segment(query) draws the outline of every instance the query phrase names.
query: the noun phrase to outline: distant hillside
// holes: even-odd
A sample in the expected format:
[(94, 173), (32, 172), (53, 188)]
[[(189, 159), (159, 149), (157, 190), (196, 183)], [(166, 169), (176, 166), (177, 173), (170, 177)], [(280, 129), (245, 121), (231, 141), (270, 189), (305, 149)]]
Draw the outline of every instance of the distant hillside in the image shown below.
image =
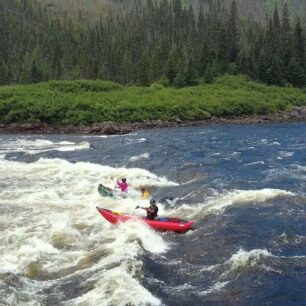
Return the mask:
[[(236, 0), (237, 2), (229, 0), (192, 0), (193, 8), (188, 0), (159, 0), (158, 4), (152, 0), (1, 0), (0, 5), (0, 51), (0, 85), (35, 83), (52, 80), (98, 79), (115, 81), (122, 84), (147, 86), (155, 82), (163, 85), (177, 88), (211, 82), (216, 76), (226, 74), (246, 74), (255, 79), (270, 85), (306, 87), (306, 32), (305, 21), (300, 21), (292, 11), (303, 11), (304, 2), (293, 1), (289, 4), (275, 10), (275, 2), (270, 1)], [(248, 15), (252, 13), (253, 18)]]

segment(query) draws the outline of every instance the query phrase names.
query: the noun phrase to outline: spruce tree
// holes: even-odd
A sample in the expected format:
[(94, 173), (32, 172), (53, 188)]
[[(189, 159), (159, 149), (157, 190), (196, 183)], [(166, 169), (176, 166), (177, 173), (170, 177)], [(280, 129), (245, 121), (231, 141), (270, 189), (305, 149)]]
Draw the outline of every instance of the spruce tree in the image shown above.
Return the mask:
[(305, 38), (303, 32), (303, 30), (301, 24), (300, 19), (298, 18), (295, 25), (294, 34), (294, 52), (293, 52), (296, 59), (303, 69), (305, 69), (306, 68), (305, 63)]
[(291, 47), (292, 49), (291, 36), (290, 18), (289, 14), (288, 5), (286, 2), (283, 8), (282, 26), (281, 29), (281, 38), (282, 54), (282, 58), (285, 66), (287, 66), (291, 57), (292, 52)]
[(301, 66), (296, 60), (294, 57), (292, 57), (289, 62), (287, 71), (288, 81), (293, 85), (298, 87), (302, 87), (306, 85), (306, 77), (304, 69)]
[(183, 72), (178, 72), (173, 81), (173, 86), (177, 88), (181, 88), (187, 85), (188, 85), (184, 74)]
[(229, 49), (229, 59), (231, 62), (235, 62), (237, 58), (238, 52), (238, 43), (239, 32), (238, 34), (239, 28), (239, 20), (238, 9), (235, 0), (234, 0), (231, 5), (228, 26), (227, 32), (228, 37)]
[(8, 66), (2, 61), (0, 63), (0, 85), (8, 85), (10, 82), (10, 71)]
[(197, 84), (198, 75), (194, 65), (194, 62), (190, 59), (184, 72), (185, 82), (186, 86), (193, 86)]
[(280, 57), (276, 54), (277, 55), (274, 55), (270, 66), (267, 71), (267, 83), (271, 85), (274, 85), (283, 86), (285, 82), (284, 81), (283, 68), (283, 64)]
[(166, 62), (165, 73), (166, 77), (169, 79), (170, 83), (171, 84), (172, 84), (178, 72), (178, 60), (179, 60), (177, 52), (175, 47), (173, 47), (169, 55), (167, 63)]

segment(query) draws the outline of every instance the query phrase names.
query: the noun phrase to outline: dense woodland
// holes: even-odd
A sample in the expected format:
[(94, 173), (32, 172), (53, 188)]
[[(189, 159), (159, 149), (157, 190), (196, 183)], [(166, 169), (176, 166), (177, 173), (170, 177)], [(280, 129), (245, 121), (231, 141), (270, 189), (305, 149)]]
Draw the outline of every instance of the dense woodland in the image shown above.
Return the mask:
[(65, 10), (62, 15), (50, 14), (50, 7), (37, 0), (0, 0), (0, 84), (24, 84), (55, 80), (94, 79), (112, 80), (124, 84), (147, 85), (157, 82), (165, 86), (182, 87), (211, 82), (215, 76), (225, 74), (246, 74), (269, 85), (273, 84), (282, 86), (291, 85), (301, 87), (306, 87), (305, 23), (286, 3), (281, 7), (275, 6), (271, 13), (259, 20), (241, 14), (239, 1), (224, 6), (222, 1), (202, 1), (206, 4), (195, 7), (186, 5), (186, 1), (177, 0), (141, 1), (118, 1), (116, 6), (106, 5), (99, 15), (91, 20), (79, 9), (77, 15), (72, 16)]

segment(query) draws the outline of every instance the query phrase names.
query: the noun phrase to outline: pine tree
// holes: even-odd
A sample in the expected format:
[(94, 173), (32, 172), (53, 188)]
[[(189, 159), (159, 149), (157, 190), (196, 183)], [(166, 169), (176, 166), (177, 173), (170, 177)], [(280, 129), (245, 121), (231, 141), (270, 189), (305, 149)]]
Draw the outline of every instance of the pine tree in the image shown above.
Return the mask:
[(220, 30), (218, 40), (218, 60), (224, 71), (224, 69), (228, 60), (228, 50), (227, 45), (228, 47), (226, 31), (224, 27), (221, 27)]
[(272, 34), (273, 32), (272, 41), (272, 46), (273, 54), (277, 53), (278, 56), (280, 54), (281, 46), (281, 35), (280, 37), (281, 29), (280, 19), (279, 17), (278, 10), (279, 9), (275, 8), (273, 17)]
[(285, 66), (287, 66), (291, 57), (292, 50), (291, 49), (292, 44), (291, 41), (291, 35), (290, 18), (289, 14), (288, 5), (286, 2), (283, 8), (283, 12), (282, 25), (281, 32), (282, 52), (282, 58)]
[(173, 86), (177, 88), (181, 88), (187, 85), (188, 85), (186, 81), (186, 80), (185, 76), (183, 72), (178, 72), (173, 81)]
[(243, 52), (239, 54), (237, 62), (237, 69), (238, 69), (240, 73), (246, 74), (251, 76), (253, 75), (254, 77), (254, 68), (252, 64), (252, 59), (251, 59), (249, 54), (246, 54), (246, 52)]
[(239, 25), (238, 26), (239, 20), (238, 9), (235, 0), (234, 0), (231, 5), (229, 20), (228, 25), (228, 32), (229, 54), (229, 60), (232, 62), (236, 61), (238, 53), (238, 49)]
[(204, 76), (208, 63), (213, 59), (210, 57), (209, 50), (207, 43), (204, 43), (202, 48), (201, 51), (199, 65), (198, 69), (200, 76)]
[(267, 74), (267, 83), (271, 85), (273, 84), (274, 85), (283, 86), (285, 82), (284, 81), (283, 68), (283, 64), (281, 60), (278, 55), (274, 55), (270, 66), (268, 69)]
[(206, 83), (212, 83), (213, 79), (218, 75), (220, 69), (219, 68), (216, 62), (212, 62), (214, 63), (209, 63), (207, 67), (204, 75), (204, 79)]
[(187, 67), (184, 72), (185, 82), (186, 86), (193, 86), (197, 84), (197, 81), (198, 75), (194, 65), (194, 63), (191, 58), (188, 63)]
[(302, 68), (304, 69), (306, 68), (305, 63), (305, 39), (303, 35), (303, 30), (301, 24), (300, 19), (298, 18), (295, 25), (294, 34), (294, 52), (293, 52), (296, 59)]
[(30, 83), (36, 83), (41, 82), (43, 78), (42, 73), (39, 66), (34, 58), (31, 63), (30, 72)]
[(268, 58), (265, 53), (265, 52), (264, 48), (261, 52), (258, 62), (257, 67), (257, 78), (263, 82), (268, 83), (269, 81), (268, 68), (270, 63), (269, 62)]
[(138, 83), (142, 86), (148, 86), (150, 83), (150, 64), (146, 54), (142, 54), (142, 57), (141, 55), (138, 71)]
[(199, 43), (200, 45), (204, 43), (205, 31), (205, 19), (202, 7), (200, 7), (198, 19), (197, 26), (197, 31)]
[(172, 84), (178, 72), (178, 60), (179, 60), (177, 52), (175, 48), (172, 48), (171, 52), (170, 52), (168, 60), (166, 64), (165, 73), (166, 77), (169, 79), (170, 83), (171, 84)]
[(306, 85), (306, 77), (305, 72), (298, 62), (296, 60), (293, 56), (289, 61), (287, 73), (288, 77), (288, 81), (293, 85), (298, 87), (302, 87)]
[(10, 71), (8, 66), (2, 61), (0, 63), (0, 86), (3, 85), (8, 85), (10, 82)]

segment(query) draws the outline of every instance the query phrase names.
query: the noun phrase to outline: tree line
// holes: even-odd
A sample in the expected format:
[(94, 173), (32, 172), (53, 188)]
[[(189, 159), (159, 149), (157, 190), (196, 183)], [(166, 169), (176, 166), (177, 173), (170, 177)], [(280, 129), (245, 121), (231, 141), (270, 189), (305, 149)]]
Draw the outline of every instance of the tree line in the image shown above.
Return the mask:
[(194, 11), (192, 6), (187, 7), (179, 0), (142, 1), (124, 2), (115, 8), (110, 6), (98, 20), (90, 23), (82, 19), (82, 10), (77, 19), (71, 20), (65, 12), (63, 19), (50, 16), (37, 0), (0, 0), (0, 85), (34, 83), (52, 80), (96, 79), (111, 80), (124, 84), (145, 86), (157, 82), (163, 85), (177, 87), (191, 86), (200, 83), (210, 83), (216, 75), (229, 74), (246, 74), (267, 84), (283, 86), (290, 85), (301, 87), (306, 86), (305, 26), (298, 17), (291, 17), (287, 3), (280, 9), (276, 7), (273, 14), (263, 22), (240, 16), (236, 1), (232, 2), (230, 8), (226, 7), (219, 1), (210, 1), (208, 9)]

